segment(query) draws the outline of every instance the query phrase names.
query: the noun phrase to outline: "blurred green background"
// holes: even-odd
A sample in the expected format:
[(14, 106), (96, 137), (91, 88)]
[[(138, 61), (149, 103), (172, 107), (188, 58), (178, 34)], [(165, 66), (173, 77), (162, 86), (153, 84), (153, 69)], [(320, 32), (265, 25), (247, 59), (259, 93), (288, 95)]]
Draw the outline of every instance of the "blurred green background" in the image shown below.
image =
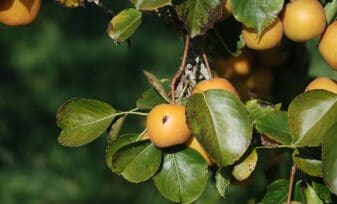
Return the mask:
[[(148, 86), (141, 70), (146, 69), (163, 78), (169, 78), (178, 67), (182, 48), (182, 42), (175, 30), (167, 25), (160, 18), (151, 14), (144, 17), (142, 26), (132, 38), (132, 45), (129, 49), (126, 43), (117, 46), (105, 33), (110, 16), (96, 7), (89, 4), (84, 8), (67, 10), (53, 1), (44, 1), (39, 17), (32, 25), (23, 27), (7, 27), (0, 24), (0, 176), (0, 203), (168, 203), (157, 191), (151, 181), (143, 184), (131, 184), (111, 173), (104, 161), (106, 134), (87, 146), (71, 149), (59, 145), (56, 140), (59, 132), (55, 122), (55, 114), (59, 106), (65, 101), (74, 97), (92, 98), (108, 102), (117, 109), (128, 110), (135, 106), (134, 102)], [(263, 170), (256, 170), (253, 188), (248, 183), (241, 188), (234, 185), (229, 189), (226, 200), (220, 199), (213, 185), (209, 186), (202, 198), (196, 203), (244, 203), (248, 199), (264, 192), (266, 185), (271, 181), (266, 179)], [(274, 101), (285, 100), (286, 104), (293, 97), (302, 91), (308, 78), (306, 74), (306, 68), (293, 69), (289, 67), (277, 74)], [(136, 133), (141, 132), (143, 123), (131, 117), (129, 121), (122, 131)], [(287, 178), (289, 169), (288, 156), (275, 171), (282, 177)], [(118, 11), (130, 5), (122, 1), (113, 5), (114, 10)], [(261, 164), (267, 160), (261, 159)]]

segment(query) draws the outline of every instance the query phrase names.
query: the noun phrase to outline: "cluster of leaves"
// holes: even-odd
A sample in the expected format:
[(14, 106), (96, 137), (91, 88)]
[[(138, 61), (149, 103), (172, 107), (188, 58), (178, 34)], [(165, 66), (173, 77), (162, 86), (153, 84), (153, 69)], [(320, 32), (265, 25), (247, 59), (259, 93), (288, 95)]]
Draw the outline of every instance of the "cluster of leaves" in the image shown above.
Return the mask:
[[(337, 95), (329, 92), (319, 90), (311, 91), (300, 95), (291, 102), (288, 111), (281, 111), (281, 105), (272, 105), (256, 100), (250, 100), (244, 104), (234, 95), (224, 90), (210, 90), (203, 93), (195, 94), (188, 98), (183, 100), (186, 105), (186, 111), (188, 126), (216, 164), (217, 170), (215, 177), (217, 189), (223, 197), (231, 179), (229, 172), (238, 180), (243, 180), (249, 177), (254, 170), (258, 159), (258, 150), (262, 148), (289, 148), (294, 150), (293, 161), (301, 171), (310, 176), (324, 178), (329, 190), (324, 186), (317, 183), (307, 184), (305, 188), (300, 188), (300, 180), (296, 185), (294, 198), (301, 202), (298, 197), (311, 201), (321, 199), (326, 200), (330, 199), (329, 191), (337, 194), (336, 175), (337, 152), (334, 145), (337, 129)], [(163, 149), (156, 148), (148, 139), (142, 139), (146, 133), (146, 129), (140, 134), (134, 134), (118, 135), (126, 117), (130, 114), (141, 114), (137, 110), (148, 110), (159, 104), (167, 103), (168, 98), (165, 93), (164, 87), (156, 77), (146, 71), (146, 75), (153, 86), (144, 93), (137, 102), (137, 108), (127, 112), (119, 112), (107, 104), (96, 100), (78, 99), (73, 99), (65, 103), (59, 110), (57, 114), (57, 122), (62, 131), (58, 139), (62, 145), (72, 147), (84, 145), (94, 140), (110, 127), (106, 155), (106, 162), (112, 172), (122, 176), (128, 181), (136, 183), (142, 182), (151, 178), (159, 191), (164, 197), (176, 202), (189, 203), (199, 198), (205, 189), (209, 174), (206, 162), (199, 153), (185, 146), (179, 146)], [(271, 184), (262, 202), (267, 204), (270, 199), (277, 197), (284, 202), (288, 193), (288, 187), (289, 181), (279, 180)], [(322, 147), (322, 156), (318, 159), (300, 155), (301, 149), (307, 147)], [(272, 145), (263, 146), (260, 142), (252, 144), (253, 130), (260, 134), (259, 140), (266, 138), (272, 141)], [(304, 196), (299, 196), (300, 192)]]

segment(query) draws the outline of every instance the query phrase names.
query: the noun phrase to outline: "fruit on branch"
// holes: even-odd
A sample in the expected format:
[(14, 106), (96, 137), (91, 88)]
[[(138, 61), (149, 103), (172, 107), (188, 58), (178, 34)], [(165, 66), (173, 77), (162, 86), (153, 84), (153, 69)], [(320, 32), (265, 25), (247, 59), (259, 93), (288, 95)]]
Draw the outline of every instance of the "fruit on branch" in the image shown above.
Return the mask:
[(311, 82), (310, 82), (308, 86), (306, 87), (305, 92), (312, 90), (320, 89), (329, 91), (337, 94), (337, 83), (334, 81), (326, 77), (320, 77), (315, 79)]
[(41, 4), (41, 0), (1, 0), (0, 5), (0, 22), (7, 25), (12, 26), (23, 25), (30, 24), (36, 17), (40, 9)]
[(193, 135), (188, 141), (188, 142), (185, 144), (189, 147), (193, 149), (198, 152), (199, 152), (200, 155), (204, 158), (206, 162), (209, 166), (213, 164), (213, 163), (205, 149), (204, 149), (198, 141)]
[(191, 94), (200, 93), (210, 89), (223, 89), (232, 93), (238, 96), (237, 92), (231, 83), (227, 80), (223, 78), (212, 78), (214, 79), (207, 80), (203, 80), (198, 83), (194, 88)]
[(319, 48), (320, 52), (324, 58), (330, 66), (337, 70), (337, 20), (330, 24), (327, 29), (323, 35), (319, 44)]
[(326, 19), (325, 12), (323, 7), (318, 0), (293, 0), (286, 5), (284, 11), (282, 20), (283, 24), (284, 30), (285, 35), (290, 39), (297, 42), (302, 42), (313, 38), (320, 35), (325, 29), (326, 23)]
[(281, 22), (279, 18), (277, 17), (272, 24), (265, 28), (265, 30), (258, 37), (258, 33), (252, 28), (249, 28), (245, 26), (243, 26), (242, 33), (243, 38), (247, 46), (248, 47), (252, 49), (259, 50), (264, 50), (272, 48), (279, 44), (282, 38), (283, 34), (283, 27)]
[(224, 77), (225, 78), (231, 78), (235, 76), (248, 76), (251, 71), (254, 60), (254, 59), (253, 55), (249, 52), (246, 51), (242, 52), (242, 54), (237, 57), (223, 58), (219, 58), (215, 59), (215, 65), (216, 69), (220, 76)]
[(229, 18), (232, 14), (232, 5), (231, 0), (227, 0), (225, 4), (224, 5), (223, 13), (222, 18), (225, 19)]
[(185, 108), (183, 105), (173, 104), (161, 104), (154, 107), (150, 112), (147, 117), (146, 125), (147, 129), (147, 133), (149, 137), (153, 144), (154, 144), (158, 147), (163, 148), (185, 143), (189, 139), (191, 134), (186, 122), (185, 112)]

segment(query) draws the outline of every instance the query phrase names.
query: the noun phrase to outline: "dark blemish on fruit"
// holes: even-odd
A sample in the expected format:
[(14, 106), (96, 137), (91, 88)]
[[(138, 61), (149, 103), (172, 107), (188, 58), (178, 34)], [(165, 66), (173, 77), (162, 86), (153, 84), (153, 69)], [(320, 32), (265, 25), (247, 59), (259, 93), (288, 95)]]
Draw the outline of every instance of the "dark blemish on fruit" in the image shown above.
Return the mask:
[(168, 118), (168, 116), (166, 114), (162, 119), (162, 124), (165, 124), (167, 122)]

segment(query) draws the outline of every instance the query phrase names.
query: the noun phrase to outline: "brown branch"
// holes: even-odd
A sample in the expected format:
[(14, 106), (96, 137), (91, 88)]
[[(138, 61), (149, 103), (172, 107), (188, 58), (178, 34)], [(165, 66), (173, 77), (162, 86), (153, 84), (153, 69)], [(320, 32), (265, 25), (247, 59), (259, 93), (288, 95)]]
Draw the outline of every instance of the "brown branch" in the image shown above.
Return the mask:
[(207, 69), (208, 75), (209, 75), (209, 79), (212, 79), (213, 78), (212, 75), (211, 69), (209, 63), (207, 56), (207, 55), (204, 48), (205, 46), (205, 36), (203, 36), (202, 39), (202, 48), (201, 46), (203, 60)]
[(290, 179), (288, 191), (287, 204), (291, 204), (291, 202), (293, 187), (294, 179), (296, 171), (296, 164), (294, 164), (291, 169), (290, 175)]
[(177, 81), (181, 76), (186, 66), (187, 57), (188, 55), (190, 42), (190, 38), (188, 34), (186, 34), (185, 41), (184, 51), (181, 64), (178, 70), (172, 80), (170, 85), (170, 89), (172, 101), (172, 103), (175, 103), (175, 86)]

